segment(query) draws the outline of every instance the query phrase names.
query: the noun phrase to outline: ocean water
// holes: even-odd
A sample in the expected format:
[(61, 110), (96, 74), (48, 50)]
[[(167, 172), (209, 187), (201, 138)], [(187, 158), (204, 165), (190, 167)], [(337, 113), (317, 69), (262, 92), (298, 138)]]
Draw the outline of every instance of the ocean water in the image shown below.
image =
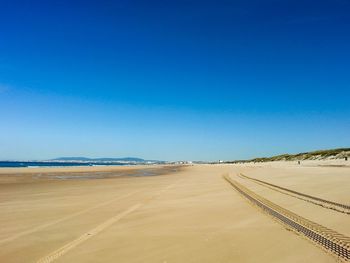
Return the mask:
[(114, 165), (120, 166), (125, 165), (129, 165), (131, 164), (117, 163), (113, 163), (93, 162), (83, 162), (85, 163), (79, 162), (45, 162), (25, 161), (24, 162), (18, 161), (0, 161), (0, 167), (4, 167), (9, 168), (14, 167), (12, 168), (21, 167), (59, 167), (80, 166), (92, 166), (111, 165), (116, 166)]

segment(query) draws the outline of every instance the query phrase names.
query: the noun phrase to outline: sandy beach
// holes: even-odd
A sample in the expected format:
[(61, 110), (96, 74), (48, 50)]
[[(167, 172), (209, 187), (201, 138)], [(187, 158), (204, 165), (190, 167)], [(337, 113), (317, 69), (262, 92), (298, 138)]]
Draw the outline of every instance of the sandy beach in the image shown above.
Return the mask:
[(174, 166), (95, 167), (53, 168), (18, 168), (0, 169), (0, 262), (158, 262), (162, 263), (181, 262), (338, 262), (337, 257), (274, 219), (253, 205), (223, 179), (223, 174), (259, 195), (299, 215), (345, 236), (350, 237), (350, 214), (321, 205), (286, 191), (271, 187), (253, 180), (258, 179), (287, 189), (323, 199), (349, 205), (350, 169), (346, 163), (334, 165), (320, 162), (306, 162), (298, 165), (294, 162), (278, 162), (262, 164), (238, 164)]
[(13, 0), (0, 3), (0, 263), (315, 263), (350, 262), (350, 74), (350, 0), (328, 1), (229, 1), (225, 0), (211, 1), (133, 1), (33, 1)]

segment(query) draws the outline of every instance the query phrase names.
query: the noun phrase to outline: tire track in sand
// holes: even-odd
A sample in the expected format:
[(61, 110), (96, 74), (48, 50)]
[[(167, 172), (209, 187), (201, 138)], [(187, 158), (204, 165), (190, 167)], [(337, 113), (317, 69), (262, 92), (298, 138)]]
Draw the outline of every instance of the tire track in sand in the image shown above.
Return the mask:
[(324, 208), (331, 209), (337, 212), (339, 212), (350, 215), (350, 205), (338, 203), (333, 201), (328, 200), (317, 197), (303, 193), (273, 184), (269, 183), (265, 181), (250, 177), (241, 173), (237, 176), (240, 176), (241, 178), (250, 180), (253, 182), (268, 188), (284, 194), (289, 195), (295, 198), (320, 206)]
[(69, 251), (77, 246), (83, 242), (96, 235), (102, 231), (106, 228), (117, 222), (121, 219), (140, 207), (142, 203), (138, 203), (138, 204), (132, 206), (126, 210), (111, 218), (99, 225), (93, 229), (85, 233), (78, 238), (68, 243), (67, 244), (48, 255), (37, 261), (37, 263), (49, 263), (53, 261), (67, 253)]
[(266, 199), (245, 187), (236, 181), (232, 180), (227, 174), (224, 178), (236, 190), (253, 204), (255, 205), (281, 223), (287, 226), (291, 229), (301, 234), (323, 248), (324, 249), (343, 260), (348, 261), (350, 260), (350, 238), (325, 227), (305, 218), (302, 217)]
[(114, 202), (130, 196), (140, 191), (138, 190), (139, 191), (134, 191), (107, 201), (99, 204), (95, 206), (82, 210), (67, 216), (50, 222), (45, 224), (42, 224), (38, 226), (13, 235), (9, 237), (0, 240), (0, 244), (13, 241), (23, 236), (31, 234), (44, 229), (46, 228), (65, 221), (89, 212), (93, 210), (107, 205)]
[(105, 229), (117, 222), (129, 214), (153, 200), (158, 197), (166, 191), (174, 187), (178, 182), (169, 185), (150, 197), (145, 199), (143, 202), (136, 204), (130, 207), (126, 210), (107, 220), (97, 226), (91, 230), (81, 235), (81, 236), (70, 242), (46, 256), (38, 260), (37, 263), (48, 263), (52, 262), (65, 254), (80, 244), (89, 239), (93, 237), (101, 232)]

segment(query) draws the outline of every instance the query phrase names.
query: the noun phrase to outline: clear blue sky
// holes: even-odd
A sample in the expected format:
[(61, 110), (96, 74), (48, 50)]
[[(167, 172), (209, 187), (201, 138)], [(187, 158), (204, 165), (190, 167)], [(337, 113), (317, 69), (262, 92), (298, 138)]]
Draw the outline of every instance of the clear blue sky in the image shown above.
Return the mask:
[(114, 157), (135, 156), (151, 159), (175, 160), (184, 159), (199, 160), (236, 159), (318, 149), (350, 146), (350, 2), (346, 0), (226, 1), (32, 1), (0, 0), (0, 159), (45, 159), (60, 156)]

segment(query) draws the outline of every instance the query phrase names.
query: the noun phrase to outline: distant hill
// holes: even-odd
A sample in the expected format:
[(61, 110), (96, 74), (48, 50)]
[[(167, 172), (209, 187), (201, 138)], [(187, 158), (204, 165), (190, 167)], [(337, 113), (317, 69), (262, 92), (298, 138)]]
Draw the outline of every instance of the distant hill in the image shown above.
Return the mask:
[(90, 158), (82, 157), (58, 157), (60, 158), (56, 158), (49, 161), (87, 161), (91, 160)]
[(235, 162), (259, 162), (280, 161), (288, 161), (309, 160), (317, 160), (338, 159), (343, 159), (346, 157), (350, 160), (350, 148), (339, 148), (337, 149), (321, 150), (301, 153), (295, 154), (285, 154), (269, 157), (255, 158), (250, 160), (238, 161), (232, 161)]
[(60, 157), (50, 160), (51, 161), (58, 161), (75, 162), (73, 161), (82, 162), (146, 162), (148, 161), (141, 158), (132, 157), (114, 158), (96, 158), (78, 157)]

